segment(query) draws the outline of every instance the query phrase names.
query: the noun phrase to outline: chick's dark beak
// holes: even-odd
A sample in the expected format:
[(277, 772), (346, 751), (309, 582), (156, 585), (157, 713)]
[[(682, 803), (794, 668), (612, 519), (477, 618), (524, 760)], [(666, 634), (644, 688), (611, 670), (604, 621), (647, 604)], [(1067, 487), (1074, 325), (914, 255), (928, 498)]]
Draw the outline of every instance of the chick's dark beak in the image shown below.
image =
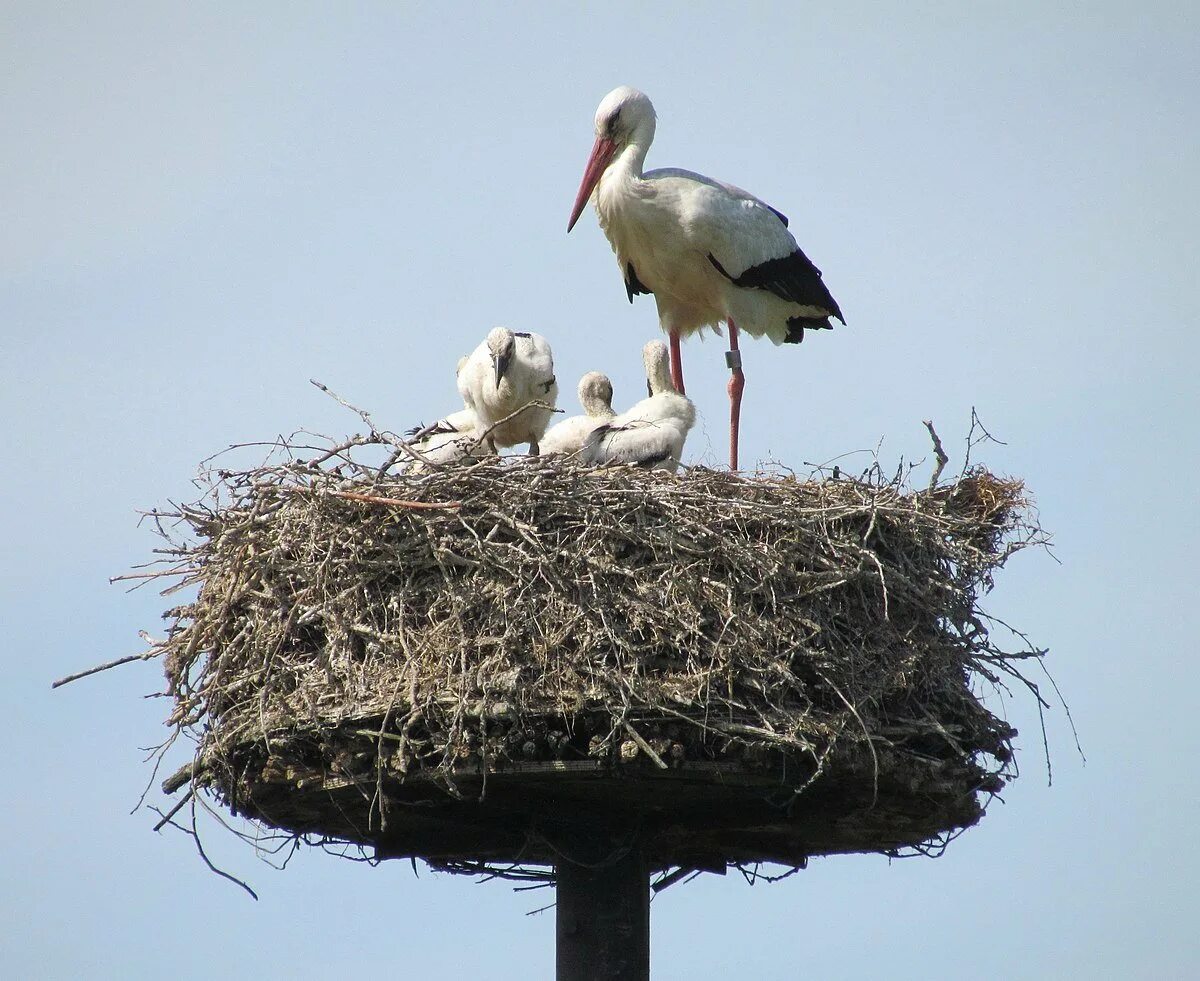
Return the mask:
[(511, 354), (501, 354), (494, 357), (493, 360), (495, 375), (495, 384), (498, 389), (507, 370), (511, 359)]

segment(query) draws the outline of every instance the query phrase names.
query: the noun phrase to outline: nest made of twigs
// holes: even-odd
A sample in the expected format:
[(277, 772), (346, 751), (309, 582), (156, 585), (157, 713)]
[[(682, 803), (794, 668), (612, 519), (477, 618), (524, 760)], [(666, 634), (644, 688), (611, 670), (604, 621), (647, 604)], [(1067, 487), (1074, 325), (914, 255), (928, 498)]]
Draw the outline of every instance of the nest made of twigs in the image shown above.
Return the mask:
[[(155, 514), (182, 586), (199, 586), (197, 598), (173, 610), (169, 638), (159, 646), (175, 707), (169, 724), (197, 740), (191, 776), (232, 807), (286, 832), (358, 842), (459, 868), (477, 861), (553, 861), (553, 849), (536, 847), (538, 821), (571, 822), (553, 788), (576, 780), (569, 800), (628, 820), (642, 808), (658, 816), (665, 865), (699, 841), (716, 860), (772, 859), (798, 864), (809, 854), (912, 847), (978, 820), (981, 795), (998, 790), (1009, 774), (1014, 731), (986, 708), (972, 687), (1011, 674), (1030, 651), (1007, 652), (997, 647), (978, 603), (1007, 557), (1044, 537), (1028, 513), (1021, 484), (977, 469), (946, 485), (915, 491), (884, 477), (805, 479), (780, 474), (745, 477), (696, 467), (677, 475), (627, 468), (590, 470), (560, 459), (496, 460), (409, 476), (354, 461), (362, 438), (314, 457), (213, 475), (212, 494), (201, 504)], [(770, 811), (738, 824), (733, 797), (721, 811), (726, 831), (703, 840), (706, 781), (727, 796), (742, 785)], [(450, 810), (416, 827), (396, 801), (472, 808), (473, 836)], [(506, 799), (502, 833), (489, 835), (482, 795)], [(687, 798), (688, 834), (668, 828), (672, 801)], [(651, 790), (601, 779), (621, 773), (659, 779)], [(512, 817), (532, 785), (522, 775), (535, 774), (538, 792), (523, 819)], [(788, 830), (821, 791), (807, 825)], [(191, 533), (181, 538), (165, 522), (172, 517)]]

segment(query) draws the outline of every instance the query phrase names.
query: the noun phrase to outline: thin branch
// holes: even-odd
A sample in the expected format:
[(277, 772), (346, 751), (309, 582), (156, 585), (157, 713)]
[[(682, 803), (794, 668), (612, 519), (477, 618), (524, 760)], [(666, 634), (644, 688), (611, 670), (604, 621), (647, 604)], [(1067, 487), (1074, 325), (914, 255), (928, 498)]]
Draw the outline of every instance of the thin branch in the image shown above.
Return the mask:
[(141, 653), (126, 656), (61, 678), (53, 682), (51, 688), (55, 689), (72, 682), (130, 662), (147, 660), (158, 656), (163, 652), (163, 648), (157, 647)]
[(421, 510), (434, 510), (457, 509), (462, 507), (462, 501), (450, 502), (424, 502), (399, 499), (339, 490), (329, 490), (324, 493), (341, 498), (366, 503), (395, 506)]
[(180, 810), (191, 800), (194, 793), (194, 788), (189, 788), (188, 792), (165, 814), (152, 830), (158, 832), (169, 823)]
[(342, 406), (358, 414), (363, 421), (369, 428), (373, 436), (379, 432), (368, 412), (352, 404), (332, 390), (325, 384), (315, 379), (310, 379), (310, 383), (332, 398)]

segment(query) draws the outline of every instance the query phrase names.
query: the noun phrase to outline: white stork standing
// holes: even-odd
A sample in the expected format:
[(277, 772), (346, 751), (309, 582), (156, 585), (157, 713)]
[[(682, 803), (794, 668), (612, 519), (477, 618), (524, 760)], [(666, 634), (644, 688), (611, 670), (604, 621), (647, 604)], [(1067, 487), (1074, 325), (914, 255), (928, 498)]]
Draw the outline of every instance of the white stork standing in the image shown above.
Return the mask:
[(667, 347), (661, 340), (652, 340), (644, 346), (643, 352), (649, 395), (628, 410), (594, 429), (584, 442), (579, 458), (586, 462), (600, 464), (631, 464), (649, 469), (664, 469), (674, 472), (678, 467), (687, 435), (695, 422), (695, 410), (691, 400), (676, 390), (671, 378)]
[[(486, 339), (467, 357), (458, 374), (458, 387), (465, 404), (477, 417), (481, 433), (488, 432), (487, 438), (494, 447), (508, 447), (529, 442), (531, 455), (539, 452), (538, 442), (545, 432), (556, 402), (558, 393), (551, 349), (545, 338), (538, 334), (514, 332), (506, 328), (498, 327), (490, 331)], [(546, 403), (550, 408), (532, 407), (506, 422), (501, 421), (534, 401)]]
[(728, 322), (730, 350), (725, 357), (732, 374), (728, 387), (731, 405), (730, 446), (731, 469), (738, 469), (738, 436), (744, 377), (738, 345), (739, 328), (756, 337), (766, 335), (776, 344), (802, 342), (805, 329), (829, 328), (831, 316), (845, 323), (838, 305), (823, 282), (821, 272), (797, 245), (784, 215), (739, 188), (679, 168), (659, 169), (643, 173), (642, 167), (655, 133), (656, 115), (648, 96), (626, 85), (609, 92), (595, 113), (595, 141), (567, 227), (570, 232), (594, 190), (598, 219), (615, 253), (631, 303), (635, 294), (653, 293), (662, 328), (669, 335), (672, 379), (679, 393), (685, 392), (679, 346), (680, 338)]
[(588, 435), (599, 426), (610, 421), (615, 415), (612, 405), (613, 388), (610, 379), (600, 371), (590, 371), (582, 377), (578, 386), (578, 397), (585, 414), (565, 419), (548, 430), (539, 445), (542, 453), (577, 453)]

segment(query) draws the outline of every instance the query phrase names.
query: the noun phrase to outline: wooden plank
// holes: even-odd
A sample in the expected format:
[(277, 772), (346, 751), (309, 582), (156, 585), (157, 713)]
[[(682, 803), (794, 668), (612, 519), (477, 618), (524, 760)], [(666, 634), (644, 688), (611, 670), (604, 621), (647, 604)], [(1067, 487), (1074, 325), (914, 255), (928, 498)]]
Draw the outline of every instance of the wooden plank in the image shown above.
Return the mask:
[(563, 859), (556, 864), (556, 981), (649, 981), (650, 905), (649, 874), (642, 850), (636, 844), (625, 853), (595, 867), (585, 867)]

